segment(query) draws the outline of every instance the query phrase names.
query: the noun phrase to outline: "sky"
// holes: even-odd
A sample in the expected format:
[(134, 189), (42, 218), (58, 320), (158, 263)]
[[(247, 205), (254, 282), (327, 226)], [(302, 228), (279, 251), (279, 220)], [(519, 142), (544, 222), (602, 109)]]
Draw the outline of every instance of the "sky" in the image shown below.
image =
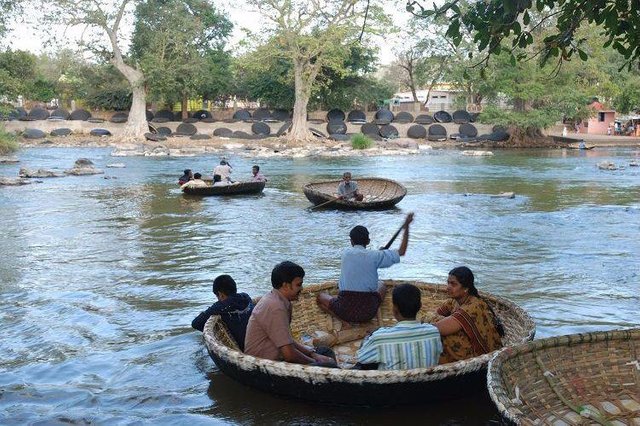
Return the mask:
[[(242, 39), (244, 35), (243, 27), (255, 31), (260, 25), (260, 15), (252, 10), (241, 0), (236, 1), (224, 0), (215, 2), (217, 6), (223, 8), (227, 13), (234, 26), (234, 30), (230, 42), (230, 48), (236, 46)], [(36, 22), (21, 22), (14, 25), (15, 29), (8, 34), (8, 46), (14, 50), (26, 50), (38, 54), (48, 50), (45, 46), (46, 36), (43, 31)], [(401, 44), (401, 40), (392, 40), (388, 38), (379, 37), (374, 41), (379, 47), (379, 60), (381, 64), (389, 64), (394, 60), (393, 47)], [(390, 2), (386, 12), (390, 13), (396, 25), (401, 25), (409, 20), (409, 14), (404, 9), (404, 0)], [(54, 30), (59, 37), (63, 35), (70, 40), (79, 39), (82, 31), (78, 28), (67, 32), (63, 26)], [(38, 17), (37, 9), (27, 9), (25, 16), (30, 17)]]

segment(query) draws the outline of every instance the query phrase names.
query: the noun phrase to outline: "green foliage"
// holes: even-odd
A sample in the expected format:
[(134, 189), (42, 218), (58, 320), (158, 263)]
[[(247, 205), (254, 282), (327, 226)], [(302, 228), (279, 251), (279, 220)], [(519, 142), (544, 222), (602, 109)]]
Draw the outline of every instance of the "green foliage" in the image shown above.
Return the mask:
[(361, 150), (370, 148), (374, 145), (374, 141), (367, 136), (361, 133), (353, 135), (351, 139), (351, 144), (353, 149)]
[(207, 98), (214, 99), (228, 93), (230, 84), (229, 69), (230, 62), (228, 53), (223, 50), (224, 43), (232, 28), (230, 21), (209, 2), (198, 0), (149, 0), (138, 4), (136, 11), (136, 21), (132, 46), (132, 55), (144, 71), (150, 99), (170, 104), (180, 101), (186, 97), (203, 95)]
[(94, 109), (100, 109), (122, 111), (126, 111), (130, 110), (132, 102), (132, 95), (131, 91), (125, 88), (117, 89), (112, 89), (101, 88), (94, 90), (86, 97), (85, 102), (88, 107)]
[(498, 125), (506, 127), (517, 128), (525, 131), (543, 129), (550, 127), (558, 120), (558, 111), (551, 109), (537, 109), (524, 112), (500, 109), (495, 106), (487, 106), (478, 117), (481, 123)]
[(16, 15), (21, 12), (22, 8), (22, 0), (0, 0), (0, 44), (1, 42), (1, 38), (7, 31), (14, 15)]
[(613, 104), (616, 110), (621, 113), (640, 112), (640, 76), (636, 75), (623, 82), (619, 95), (615, 99)]
[(16, 138), (15, 134), (9, 132), (5, 129), (3, 124), (0, 122), (0, 155), (4, 155), (13, 152), (17, 151), (19, 147)]
[[(418, 16), (425, 17), (437, 16), (444, 17), (449, 21), (447, 35), (457, 46), (463, 40), (467, 31), (473, 35), (473, 40), (480, 51), (485, 51), (492, 55), (515, 48), (523, 49), (538, 43), (537, 51), (541, 52), (541, 64), (543, 65), (551, 58), (556, 58), (562, 62), (577, 57), (584, 61), (590, 56), (578, 32), (582, 23), (597, 25), (601, 30), (600, 45), (606, 47), (610, 46), (627, 59), (627, 64), (630, 70), (632, 63), (640, 63), (640, 17), (637, 2), (627, 1), (535, 0), (493, 0), (463, 3), (458, 0), (450, 0), (429, 10), (418, 1), (407, 0), (407, 10)], [(521, 55), (510, 52), (511, 60), (514, 61), (533, 56), (531, 51)], [(537, 29), (548, 26), (549, 31), (542, 35)]]
[(28, 90), (28, 84), (36, 80), (35, 64), (36, 56), (28, 52), (7, 50), (0, 53), (0, 95), (12, 100), (17, 99), (18, 96), (25, 95)]

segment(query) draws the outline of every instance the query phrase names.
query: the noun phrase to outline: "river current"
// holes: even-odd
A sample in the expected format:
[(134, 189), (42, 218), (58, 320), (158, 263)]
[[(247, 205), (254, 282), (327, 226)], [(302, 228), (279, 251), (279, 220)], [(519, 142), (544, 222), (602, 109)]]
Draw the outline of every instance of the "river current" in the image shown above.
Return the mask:
[[(209, 358), (200, 334), (190, 329), (191, 320), (214, 301), (210, 283), (217, 274), (231, 273), (242, 290), (256, 297), (270, 290), (270, 270), (279, 261), (292, 260), (306, 268), (305, 284), (338, 278), (341, 250), (349, 244), (348, 231), (358, 223), (369, 227), (373, 247), (384, 245), (410, 211), (415, 212), (408, 251), (401, 264), (381, 271), (381, 277), (444, 283), (451, 267), (464, 264), (474, 270), (479, 288), (508, 298), (529, 311), (537, 325), (536, 337), (640, 326), (640, 168), (628, 166), (640, 154), (635, 148), (597, 148), (592, 151), (537, 150), (497, 151), (490, 157), (468, 157), (455, 150), (436, 150), (413, 156), (324, 159), (248, 159), (229, 155), (236, 179), (249, 179), (252, 164), (259, 164), (269, 181), (263, 195), (198, 198), (182, 196), (176, 182), (185, 167), (208, 175), (220, 158), (213, 156), (187, 158), (111, 157), (109, 149), (31, 148), (19, 152), (20, 164), (0, 164), (0, 175), (15, 176), (20, 167), (69, 169), (77, 158), (90, 158), (106, 175), (54, 178), (23, 187), (0, 187), (0, 414), (0, 424), (343, 424), (419, 422), (423, 424), (489, 424), (497, 421), (498, 413), (485, 395), (430, 405), (395, 408), (349, 408), (318, 405), (277, 397), (246, 387), (223, 375)], [(405, 184), (409, 194), (393, 210), (367, 212), (311, 211), (301, 188), (306, 182), (339, 177), (347, 169), (355, 176), (385, 176)], [(601, 171), (596, 165), (604, 160), (626, 167), (613, 171)], [(515, 191), (515, 199), (489, 197), (504, 191)], [(124, 163), (126, 168), (104, 168), (109, 163)]]

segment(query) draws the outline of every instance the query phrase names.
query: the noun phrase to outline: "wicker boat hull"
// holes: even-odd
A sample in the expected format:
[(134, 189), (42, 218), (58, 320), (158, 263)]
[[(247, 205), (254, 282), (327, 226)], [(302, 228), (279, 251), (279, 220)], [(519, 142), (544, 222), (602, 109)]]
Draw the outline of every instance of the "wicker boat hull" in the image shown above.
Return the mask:
[[(219, 317), (213, 315), (205, 325), (204, 336), (209, 354), (222, 372), (242, 383), (270, 393), (322, 403), (370, 406), (389, 406), (437, 401), (455, 398), (486, 390), (486, 367), (492, 354), (487, 354), (468, 360), (429, 368), (389, 371), (369, 371), (315, 367), (265, 360), (241, 353), (231, 338)], [(336, 282), (306, 287), (299, 300), (294, 303), (291, 328), (294, 337), (301, 340), (319, 330), (332, 330), (333, 319), (319, 309), (314, 299), (319, 291), (337, 292)], [(506, 345), (532, 340), (534, 333), (534, 324), (530, 317), (518, 306), (504, 299), (487, 294), (483, 294), (503, 321), (507, 330)], [(412, 282), (420, 288), (422, 293), (423, 309), (418, 316), (428, 321), (430, 313), (446, 299), (446, 287), (422, 283)], [(381, 307), (382, 326), (393, 324), (390, 296), (385, 298)], [(407, 281), (384, 281), (389, 288)]]
[(403, 199), (407, 192), (405, 187), (399, 183), (389, 179), (377, 178), (361, 178), (357, 180), (360, 193), (364, 195), (364, 201), (346, 200), (337, 200), (335, 195), (337, 188), (341, 181), (337, 180), (309, 183), (303, 187), (304, 194), (310, 202), (317, 206), (326, 203), (326, 208), (334, 208), (346, 210), (375, 210), (388, 209), (393, 207)]
[(640, 329), (585, 333), (543, 339), (523, 344), (498, 352), (489, 364), (487, 377), (489, 394), (506, 423), (521, 425), (544, 424), (640, 424), (640, 366), (638, 356), (640, 352)]
[(265, 182), (240, 182), (232, 185), (213, 187), (215, 186), (199, 187), (185, 187), (182, 192), (189, 195), (208, 196), (231, 195), (252, 194), (256, 194), (262, 192), (265, 186)]

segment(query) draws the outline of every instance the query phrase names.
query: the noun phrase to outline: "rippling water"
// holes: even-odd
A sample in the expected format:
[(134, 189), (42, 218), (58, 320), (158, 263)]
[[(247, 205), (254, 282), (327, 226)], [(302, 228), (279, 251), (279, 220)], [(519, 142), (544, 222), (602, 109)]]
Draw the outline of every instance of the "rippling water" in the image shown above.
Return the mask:
[[(270, 180), (262, 196), (191, 198), (182, 195), (175, 182), (184, 168), (210, 173), (218, 158), (111, 158), (107, 149), (32, 148), (20, 153), (20, 165), (0, 165), (0, 175), (15, 175), (20, 166), (68, 169), (78, 157), (90, 158), (100, 168), (117, 161), (127, 164), (125, 169), (105, 169), (106, 175), (54, 178), (27, 187), (0, 187), (0, 212), (3, 227), (0, 237), (0, 424), (48, 423), (261, 424), (340, 424), (426, 421), (435, 424), (478, 424), (497, 420), (496, 411), (484, 396), (443, 404), (395, 409), (353, 409), (320, 406), (271, 396), (245, 387), (222, 375), (205, 352), (200, 335), (190, 329), (191, 319), (212, 302), (210, 283), (217, 274), (232, 273), (242, 290), (257, 296), (269, 291), (272, 265), (286, 259), (300, 263), (307, 270), (306, 284), (338, 277), (340, 250), (348, 244), (348, 231), (358, 223), (370, 228), (373, 247), (385, 244), (409, 211), (416, 212), (408, 252), (401, 264), (382, 271), (382, 277), (444, 282), (449, 268), (464, 263), (475, 271), (479, 288), (505, 296), (524, 307), (536, 320), (538, 337), (586, 331), (638, 326), (640, 278), (640, 170), (631, 166), (617, 171), (600, 171), (596, 166), (601, 160), (626, 165), (640, 154), (629, 147), (588, 151), (537, 150), (496, 152), (494, 157), (466, 157), (455, 151), (436, 151), (412, 157), (319, 159), (273, 159), (256, 161)], [(405, 183), (409, 193), (396, 209), (376, 212), (307, 211), (309, 205), (300, 188), (309, 181), (337, 177), (346, 169), (358, 176), (385, 176)], [(237, 178), (249, 175), (252, 160), (230, 157)], [(514, 190), (516, 199), (492, 198), (488, 195)]]

